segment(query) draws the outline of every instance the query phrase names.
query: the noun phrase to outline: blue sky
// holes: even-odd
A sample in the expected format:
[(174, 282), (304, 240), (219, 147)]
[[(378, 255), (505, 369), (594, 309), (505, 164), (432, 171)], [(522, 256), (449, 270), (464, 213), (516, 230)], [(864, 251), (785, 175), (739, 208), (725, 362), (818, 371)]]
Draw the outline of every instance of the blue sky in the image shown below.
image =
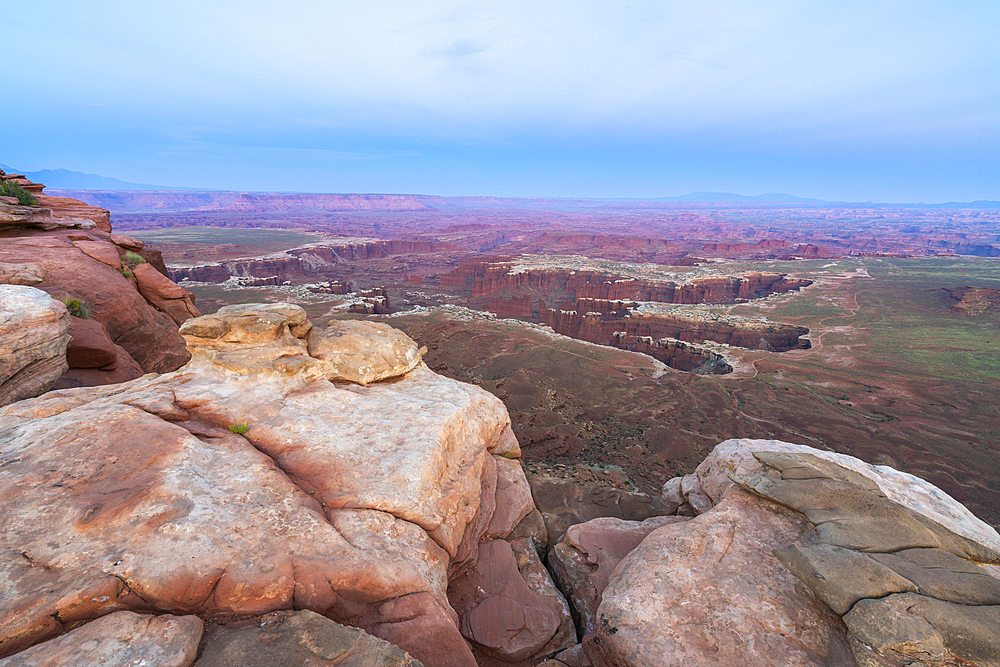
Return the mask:
[(4, 13), (0, 161), (28, 171), (59, 167), (144, 183), (226, 189), (332, 192), (409, 192), (450, 195), (656, 197), (696, 191), (781, 192), (833, 200), (926, 202), (1000, 198), (1000, 2), (989, 1), (657, 1), (395, 2), (175, 0), (169, 3), (32, 0)]

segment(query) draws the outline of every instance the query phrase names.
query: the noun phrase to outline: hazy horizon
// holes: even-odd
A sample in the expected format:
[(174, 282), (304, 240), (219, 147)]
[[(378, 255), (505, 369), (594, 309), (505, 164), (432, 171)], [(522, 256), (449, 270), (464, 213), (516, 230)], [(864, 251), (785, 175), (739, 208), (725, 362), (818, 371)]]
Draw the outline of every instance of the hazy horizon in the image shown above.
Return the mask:
[(595, 3), (346, 3), (301, 2), (292, 7), (261, 3), (178, 2), (168, 6), (139, 6), (118, 0), (86, 4), (40, 0), (6, 16), (8, 53), (20, 55), (3, 73), (5, 138), (0, 161), (28, 171), (62, 168), (138, 183), (219, 190), (416, 193), (450, 196), (657, 198), (698, 192), (779, 193), (833, 201), (936, 202), (1000, 200), (1000, 5), (995, 3), (849, 2), (823, 7), (804, 2), (733, 3), (625, 2), (609, 7)]

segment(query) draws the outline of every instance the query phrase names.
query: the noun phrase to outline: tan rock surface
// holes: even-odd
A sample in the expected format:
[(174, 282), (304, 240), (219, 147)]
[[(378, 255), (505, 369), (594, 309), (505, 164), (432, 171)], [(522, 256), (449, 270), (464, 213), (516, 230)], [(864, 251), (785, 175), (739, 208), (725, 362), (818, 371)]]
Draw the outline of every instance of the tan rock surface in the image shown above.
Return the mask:
[(368, 384), (407, 373), (421, 363), (421, 359), (426, 350), (417, 348), (416, 344), (400, 331), (382, 323), (332, 320), (325, 329), (314, 329), (309, 335), (309, 355), (326, 362), (328, 379)]
[(689, 521), (657, 529), (623, 560), (604, 594), (598, 613), (598, 630), (585, 641), (586, 650), (594, 665), (659, 667), (669, 665), (813, 666), (850, 665), (852, 660), (839, 618), (813, 596), (770, 552), (809, 537), (811, 528), (801, 515), (773, 503), (764, 503), (741, 491), (733, 489), (716, 508)]
[(0, 406), (28, 397), (36, 396), (49, 389), (67, 369), (66, 348), (69, 341), (70, 316), (63, 305), (41, 290), (21, 285), (0, 285)]
[(63, 635), (0, 661), (0, 667), (65, 667), (69, 665), (119, 667), (146, 665), (158, 667), (188, 667), (194, 662), (203, 628), (202, 620), (195, 616), (141, 615), (128, 611), (118, 611), (86, 624)]
[(716, 503), (733, 483), (729, 477), (730, 473), (743, 475), (762, 474), (767, 470), (752, 454), (760, 451), (803, 453), (827, 460), (874, 481), (888, 498), (944, 526), (955, 533), (975, 541), (996, 551), (1000, 551), (1000, 534), (940, 489), (922, 479), (886, 466), (873, 465), (848, 455), (819, 450), (807, 446), (772, 440), (732, 439), (719, 444), (694, 472), (700, 487)]
[(33, 286), (45, 280), (48, 276), (46, 271), (39, 265), (29, 264), (0, 263), (0, 284), (23, 285)]

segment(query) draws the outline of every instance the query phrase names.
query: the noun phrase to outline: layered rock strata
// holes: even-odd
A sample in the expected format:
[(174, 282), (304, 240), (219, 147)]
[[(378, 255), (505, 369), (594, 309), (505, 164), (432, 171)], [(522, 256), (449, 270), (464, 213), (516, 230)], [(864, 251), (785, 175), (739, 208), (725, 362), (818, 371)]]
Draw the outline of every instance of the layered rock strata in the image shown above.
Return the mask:
[(49, 389), (67, 369), (66, 350), (71, 338), (69, 334), (71, 319), (64, 305), (40, 290), (24, 285), (0, 285), (0, 405), (39, 395)]
[[(193, 360), (179, 371), (105, 387), (56, 391), (0, 409), (0, 481), (2, 537), (0, 576), (6, 594), (0, 602), (0, 654), (13, 654), (78, 623), (121, 610), (199, 616), (227, 626), (240, 618), (284, 610), (308, 609), (392, 642), (425, 664), (471, 667), (477, 663), (467, 639), (482, 659), (530, 665), (577, 642), (566, 604), (534, 553), (538, 533), (530, 491), (516, 458), (520, 454), (503, 405), (486, 391), (432, 374), (420, 360), (422, 351), (406, 338), (360, 322), (324, 331), (314, 329), (300, 307), (285, 304), (230, 307), (214, 315), (189, 320), (182, 328)], [(448, 585), (486, 575), (492, 584), (453, 608), (448, 602)], [(530, 640), (519, 631), (526, 623), (534, 630)]]

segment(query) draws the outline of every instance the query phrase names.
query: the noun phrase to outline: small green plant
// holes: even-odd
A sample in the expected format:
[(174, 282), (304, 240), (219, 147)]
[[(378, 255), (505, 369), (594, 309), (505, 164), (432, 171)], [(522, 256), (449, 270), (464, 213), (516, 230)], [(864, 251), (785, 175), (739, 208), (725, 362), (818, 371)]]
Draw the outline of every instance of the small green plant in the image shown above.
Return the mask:
[(240, 423), (230, 425), (229, 429), (232, 433), (240, 435), (244, 435), (248, 432), (249, 428), (248, 423), (245, 421)]
[(0, 181), (0, 196), (13, 197), (17, 198), (19, 204), (29, 206), (38, 206), (39, 202), (34, 195), (15, 182), (6, 180)]
[(69, 297), (63, 297), (59, 300), (64, 304), (71, 315), (83, 319), (89, 319), (90, 311), (89, 306), (86, 301)]
[(125, 257), (123, 261), (128, 263), (129, 267), (133, 267), (137, 265), (146, 263), (146, 260), (140, 255), (132, 251), (128, 251), (125, 253)]

